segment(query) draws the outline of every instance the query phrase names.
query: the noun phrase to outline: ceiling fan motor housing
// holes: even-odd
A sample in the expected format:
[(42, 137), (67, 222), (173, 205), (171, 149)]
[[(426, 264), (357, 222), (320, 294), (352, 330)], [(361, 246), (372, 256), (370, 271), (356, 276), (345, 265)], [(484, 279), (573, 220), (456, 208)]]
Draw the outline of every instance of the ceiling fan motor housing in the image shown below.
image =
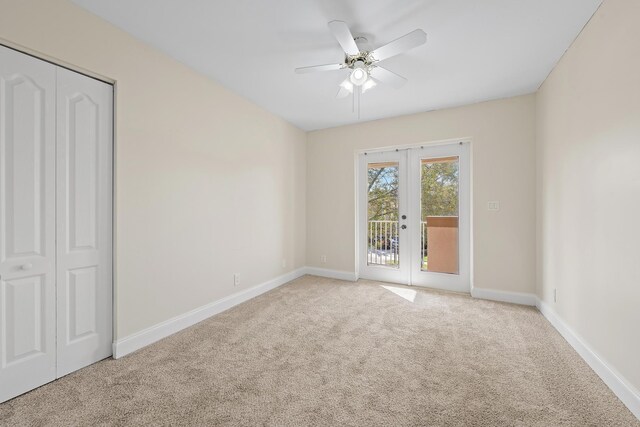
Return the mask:
[(357, 55), (347, 55), (345, 59), (345, 63), (347, 67), (353, 69), (356, 63), (360, 62), (364, 63), (368, 67), (374, 63), (373, 59), (368, 51), (362, 51)]

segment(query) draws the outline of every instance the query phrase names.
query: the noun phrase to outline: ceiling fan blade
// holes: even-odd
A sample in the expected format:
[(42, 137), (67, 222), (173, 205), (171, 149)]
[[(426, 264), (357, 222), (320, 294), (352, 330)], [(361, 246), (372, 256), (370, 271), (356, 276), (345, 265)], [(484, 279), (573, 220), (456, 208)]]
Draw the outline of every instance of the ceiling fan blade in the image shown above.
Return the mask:
[(338, 70), (346, 67), (346, 64), (327, 64), (325, 65), (321, 65), (304, 67), (296, 68), (295, 71), (297, 74), (301, 74), (314, 72), (325, 71), (329, 71)]
[(370, 74), (374, 79), (386, 84), (390, 85), (397, 89), (404, 85), (407, 81), (407, 79), (385, 68), (377, 66), (371, 69)]
[(358, 55), (360, 51), (355, 42), (352, 34), (346, 23), (342, 21), (335, 20), (328, 23), (330, 29), (334, 36), (345, 52), (347, 54), (353, 56)]
[(427, 36), (423, 30), (417, 29), (391, 42), (372, 51), (371, 55), (375, 61), (381, 61), (404, 52), (421, 45), (426, 42)]

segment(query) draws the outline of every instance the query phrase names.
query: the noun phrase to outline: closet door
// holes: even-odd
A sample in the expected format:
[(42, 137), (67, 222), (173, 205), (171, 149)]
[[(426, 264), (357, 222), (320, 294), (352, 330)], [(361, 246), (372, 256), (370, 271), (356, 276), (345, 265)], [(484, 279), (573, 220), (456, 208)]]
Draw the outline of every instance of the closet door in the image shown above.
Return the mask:
[(55, 317), (55, 118), (55, 66), (4, 47), (0, 46), (0, 403), (56, 378)]
[(68, 70), (57, 68), (57, 346), (58, 350), (57, 373), (59, 377), (110, 356), (112, 352), (112, 92), (112, 86)]

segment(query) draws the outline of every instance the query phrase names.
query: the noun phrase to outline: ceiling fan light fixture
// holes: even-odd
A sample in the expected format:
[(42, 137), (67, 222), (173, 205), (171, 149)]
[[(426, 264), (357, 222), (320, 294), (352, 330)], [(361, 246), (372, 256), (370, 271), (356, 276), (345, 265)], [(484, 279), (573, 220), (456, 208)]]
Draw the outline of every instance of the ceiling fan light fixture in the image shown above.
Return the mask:
[(371, 78), (370, 78), (366, 80), (366, 81), (362, 86), (362, 93), (364, 93), (368, 90), (373, 88), (378, 84)]
[(346, 90), (351, 93), (353, 92), (353, 85), (350, 81), (346, 80), (345, 80), (339, 85)]
[(363, 85), (369, 78), (369, 74), (363, 61), (357, 61), (354, 65), (353, 70), (350, 76), (350, 80), (354, 85), (359, 86)]

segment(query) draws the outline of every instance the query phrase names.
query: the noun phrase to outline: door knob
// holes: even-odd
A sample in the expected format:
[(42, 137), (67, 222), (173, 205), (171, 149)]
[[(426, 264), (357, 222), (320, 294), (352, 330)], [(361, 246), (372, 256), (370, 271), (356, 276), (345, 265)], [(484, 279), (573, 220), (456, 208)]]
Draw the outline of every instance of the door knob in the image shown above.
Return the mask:
[(401, 229), (405, 229), (408, 227), (406, 225), (402, 225), (401, 228)]
[(21, 269), (27, 271), (27, 270), (31, 270), (33, 267), (34, 266), (30, 263), (26, 263), (21, 266)]

